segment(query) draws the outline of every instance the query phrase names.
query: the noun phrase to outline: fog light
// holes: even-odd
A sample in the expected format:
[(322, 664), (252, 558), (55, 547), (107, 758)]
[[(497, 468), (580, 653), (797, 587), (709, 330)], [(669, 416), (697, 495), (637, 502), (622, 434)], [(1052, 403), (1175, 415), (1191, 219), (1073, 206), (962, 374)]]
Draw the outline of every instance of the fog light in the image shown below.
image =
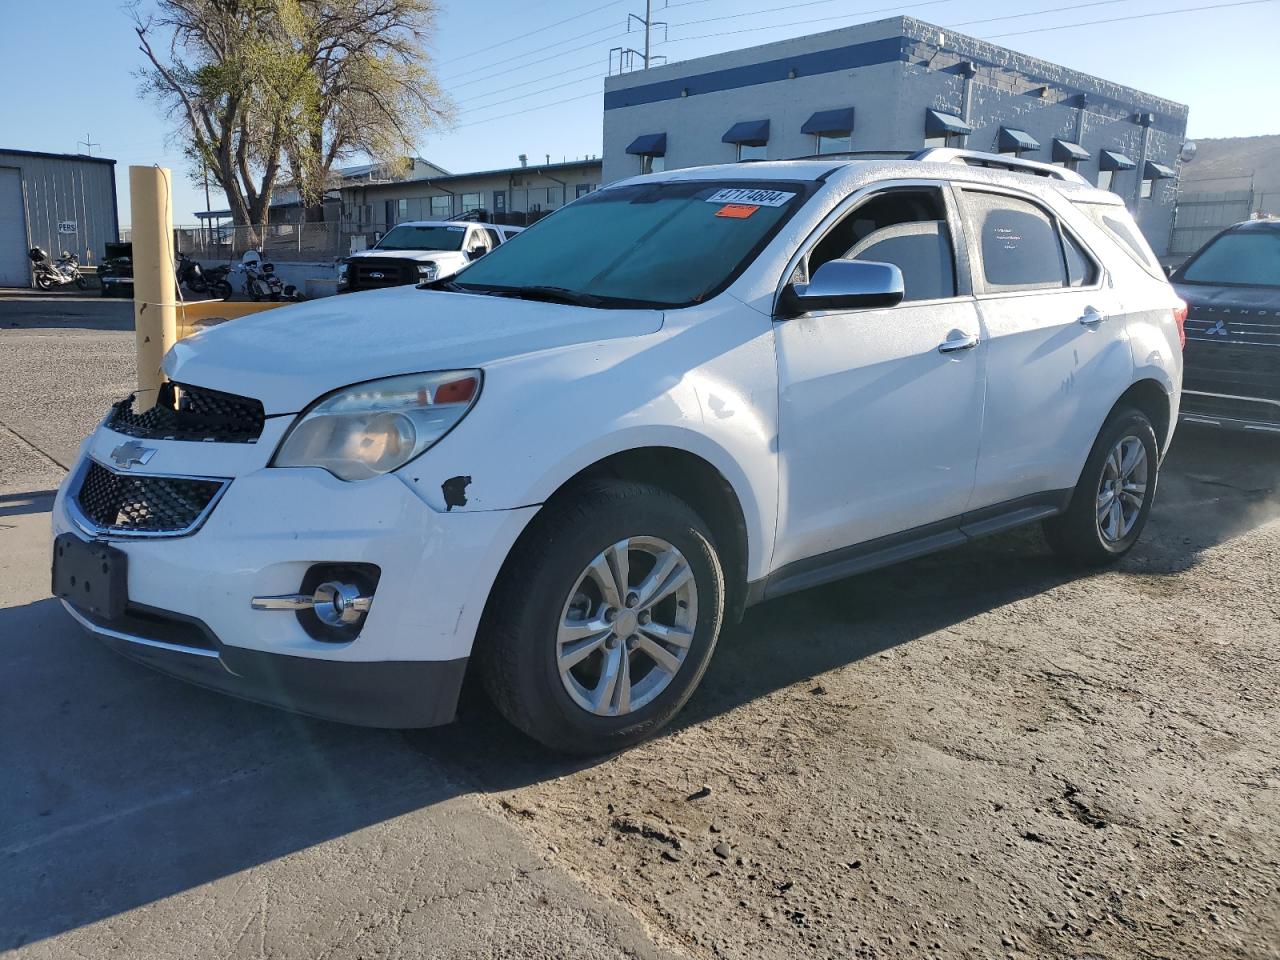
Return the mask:
[(315, 591), (312, 599), (314, 612), (322, 622), (334, 626), (352, 624), (359, 620), (362, 614), (368, 611), (372, 602), (372, 596), (361, 596), (359, 588), (354, 585), (330, 581), (322, 584)]

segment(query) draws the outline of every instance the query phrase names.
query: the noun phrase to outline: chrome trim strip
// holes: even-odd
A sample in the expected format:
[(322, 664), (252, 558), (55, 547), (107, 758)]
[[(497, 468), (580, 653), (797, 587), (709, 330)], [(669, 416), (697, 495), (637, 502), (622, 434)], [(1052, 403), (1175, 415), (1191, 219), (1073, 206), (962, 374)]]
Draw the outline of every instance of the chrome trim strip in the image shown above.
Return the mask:
[(153, 640), (121, 632), (92, 623), (66, 601), (62, 599), (63, 606), (82, 627), (91, 633), (145, 646), (190, 655), (218, 659), (220, 655), (217, 651), (195, 648)]
[(1265, 404), (1280, 407), (1280, 401), (1263, 398), (1198, 391), (1184, 389), (1182, 394), (1186, 395), (1248, 402), (1252, 403)]
[[(187, 475), (122, 472), (111, 468), (91, 454), (83, 459), (69, 488), (69, 493), (65, 498), (68, 515), (81, 532), (97, 540), (122, 539), (126, 540), (167, 539), (189, 536), (199, 530), (232, 483), (230, 478)], [(218, 483), (220, 487), (206, 506), (189, 526), (176, 531), (130, 531), (98, 526), (83, 513), (77, 502), (90, 461), (115, 476), (150, 478), (165, 480), (189, 480)]]

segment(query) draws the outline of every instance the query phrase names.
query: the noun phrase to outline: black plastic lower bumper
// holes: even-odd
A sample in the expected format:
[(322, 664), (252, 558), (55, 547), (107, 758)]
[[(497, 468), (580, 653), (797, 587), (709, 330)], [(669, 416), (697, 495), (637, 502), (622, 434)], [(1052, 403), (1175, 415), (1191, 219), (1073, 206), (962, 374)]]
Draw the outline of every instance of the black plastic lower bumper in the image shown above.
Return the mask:
[(362, 726), (393, 728), (423, 728), (452, 722), (467, 665), (467, 657), (445, 661), (340, 661), (283, 655), (229, 646), (212, 638), (216, 649), (185, 648), (144, 638), (131, 638), (113, 626), (76, 611), (86, 628), (119, 654), (175, 677), (247, 700), (318, 718)]

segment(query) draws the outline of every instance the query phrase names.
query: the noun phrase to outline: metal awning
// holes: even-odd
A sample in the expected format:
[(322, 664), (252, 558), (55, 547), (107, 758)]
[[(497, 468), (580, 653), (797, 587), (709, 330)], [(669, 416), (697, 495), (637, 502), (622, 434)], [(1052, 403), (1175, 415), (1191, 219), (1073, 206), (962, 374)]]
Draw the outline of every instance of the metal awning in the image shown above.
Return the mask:
[(960, 118), (954, 115), (931, 109), (926, 110), (925, 126), (926, 134), (932, 136), (938, 136), (948, 134), (956, 134), (967, 135), (972, 133), (972, 128)]
[(768, 143), (770, 131), (770, 122), (767, 118), (763, 120), (737, 122), (722, 136), (722, 142), (751, 146), (763, 146)]
[(1016, 151), (1021, 152), (1038, 151), (1042, 145), (1033, 137), (1023, 130), (1001, 126), (999, 130), (998, 143), (1000, 151)]
[(1099, 156), (1099, 169), (1103, 171), (1113, 171), (1130, 170), (1136, 168), (1136, 163), (1126, 156), (1115, 151), (1101, 150)]
[(1077, 143), (1055, 138), (1052, 145), (1052, 160), (1056, 162), (1075, 161), (1085, 161), (1090, 159), (1090, 153)]
[(625, 149), (628, 154), (647, 156), (665, 156), (667, 136), (664, 132), (639, 136)]
[(850, 135), (854, 128), (854, 107), (848, 107), (815, 112), (801, 127), (801, 134), (822, 135)]
[(1165, 179), (1175, 179), (1177, 175), (1175, 170), (1165, 165), (1152, 161), (1146, 161), (1144, 169), (1144, 179), (1154, 180)]

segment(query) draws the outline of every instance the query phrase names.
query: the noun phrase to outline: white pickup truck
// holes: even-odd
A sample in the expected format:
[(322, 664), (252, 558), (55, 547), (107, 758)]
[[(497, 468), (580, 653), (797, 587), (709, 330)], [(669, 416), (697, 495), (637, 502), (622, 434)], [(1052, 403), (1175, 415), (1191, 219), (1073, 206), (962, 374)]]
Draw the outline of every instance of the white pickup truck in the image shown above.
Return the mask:
[(469, 263), (505, 242), (525, 228), (484, 223), (452, 221), (412, 221), (399, 224), (382, 237), (374, 247), (351, 256), (339, 267), (339, 293), (427, 282), (451, 277)]

